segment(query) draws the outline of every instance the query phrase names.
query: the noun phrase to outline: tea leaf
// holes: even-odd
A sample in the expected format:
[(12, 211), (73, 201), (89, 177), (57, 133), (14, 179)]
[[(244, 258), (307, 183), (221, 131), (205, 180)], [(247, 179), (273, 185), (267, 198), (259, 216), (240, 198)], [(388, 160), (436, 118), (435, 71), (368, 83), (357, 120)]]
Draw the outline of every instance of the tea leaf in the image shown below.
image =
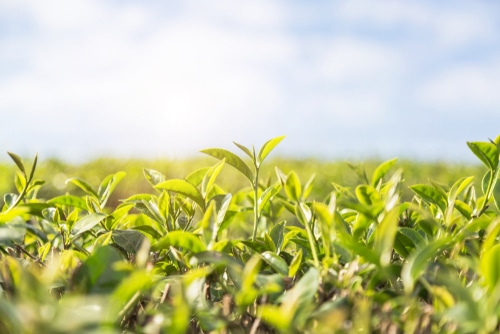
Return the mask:
[(262, 259), (277, 272), (284, 276), (288, 275), (288, 265), (285, 260), (281, 258), (281, 257), (270, 251), (266, 251), (261, 254)]
[(285, 138), (285, 136), (282, 136), (271, 139), (264, 144), (260, 150), (258, 155), (258, 159), (259, 163), (262, 163), (263, 161), (272, 150)]
[(377, 187), (377, 186), (382, 179), (397, 161), (399, 159), (396, 158), (389, 160), (382, 163), (376, 168), (372, 176), (371, 183), (372, 187)]
[(99, 213), (93, 213), (95, 214), (90, 214), (85, 216), (76, 222), (73, 226), (73, 228), (71, 232), (73, 236), (77, 236), (91, 229), (102, 221), (106, 216), (106, 215)]
[(185, 251), (189, 251), (193, 253), (196, 253), (207, 250), (205, 246), (198, 237), (193, 234), (189, 232), (179, 231), (172, 231), (158, 241), (152, 245), (151, 250), (156, 251), (167, 249), (172, 246)]
[(203, 209), (205, 208), (205, 204), (204, 200), (202, 196), (199, 192), (198, 189), (188, 182), (180, 179), (172, 179), (170, 180), (164, 181), (156, 185), (155, 188), (159, 189), (163, 189), (175, 192), (185, 196), (189, 198), (199, 205)]
[(24, 165), (21, 158), (17, 155), (13, 153), (9, 152), (7, 152), (8, 154), (15, 163), (21, 172), (26, 176), (26, 173)]
[(201, 152), (207, 154), (220, 160), (224, 159), (227, 163), (235, 168), (239, 171), (252, 183), (254, 178), (253, 173), (246, 163), (239, 157), (233, 153), (224, 149), (214, 148), (207, 149), (201, 150)]
[(440, 208), (443, 213), (446, 211), (447, 201), (444, 195), (434, 187), (423, 184), (417, 184), (410, 187), (413, 191), (423, 199), (428, 202), (435, 205)]
[(467, 142), (467, 144), (470, 149), (481, 161), (489, 170), (494, 170), (498, 167), (499, 159), (499, 153), (496, 145), (488, 142)]

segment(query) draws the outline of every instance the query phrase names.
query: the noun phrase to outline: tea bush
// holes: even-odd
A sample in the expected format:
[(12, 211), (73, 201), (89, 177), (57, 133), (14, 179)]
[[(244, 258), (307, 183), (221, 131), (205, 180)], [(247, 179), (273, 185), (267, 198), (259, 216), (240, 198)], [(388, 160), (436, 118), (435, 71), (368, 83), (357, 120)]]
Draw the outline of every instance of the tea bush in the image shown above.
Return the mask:
[[(112, 199), (115, 189), (126, 176), (125, 172), (112, 172), (94, 186), (88, 179), (74, 177), (67, 180), (69, 192), (51, 195), (43, 190), (44, 182), (36, 178), (37, 158), (28, 166), (16, 154), (8, 153), (17, 168), (14, 179), (14, 190), (5, 193), (0, 214), (0, 333), (332, 333), (369, 332), (398, 333), (491, 333), (499, 330), (500, 294), (500, 215), (499, 156), (500, 140), (499, 136), (490, 142), (468, 142), (468, 147), (486, 168), (481, 179), (467, 175), (447, 184), (433, 181), (404, 186), (404, 171), (395, 158), (380, 164), (369, 173), (361, 166), (353, 166), (356, 183), (349, 185), (302, 176), (293, 169), (267, 166), (269, 155), (284, 137), (272, 138), (258, 150), (235, 143), (242, 155), (218, 147), (201, 151), (214, 159), (210, 166), (197, 168), (185, 176), (169, 177), (156, 169), (144, 168), (143, 175), (150, 187), (118, 201)], [(233, 168), (232, 183), (220, 184), (221, 172), (232, 173), (225, 166)]]

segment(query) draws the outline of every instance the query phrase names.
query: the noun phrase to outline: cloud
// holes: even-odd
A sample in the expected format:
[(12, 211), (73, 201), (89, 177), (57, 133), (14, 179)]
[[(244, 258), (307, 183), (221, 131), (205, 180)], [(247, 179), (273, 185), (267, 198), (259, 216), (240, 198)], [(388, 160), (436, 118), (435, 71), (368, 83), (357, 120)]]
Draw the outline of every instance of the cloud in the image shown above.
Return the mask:
[(444, 112), (453, 112), (467, 110), (479, 114), (486, 114), (497, 113), (500, 106), (500, 97), (498, 93), (498, 87), (500, 87), (500, 63), (496, 62), (491, 64), (473, 64), (454, 66), (428, 79), (416, 93), (416, 98), (429, 107), (431, 106)]
[[(478, 65), (483, 46), (493, 45), (497, 30), (492, 4), (468, 7), (462, 4), (451, 7), (431, 2), (336, 2), (313, 5), (296, 2), (243, 1), (223, 0), (215, 2), (173, 1), (143, 3), (77, 0), (69, 4), (49, 0), (43, 3), (26, 2), (0, 2), (0, 19), (8, 29), (0, 37), (0, 111), (14, 115), (1, 125), (0, 132), (4, 145), (56, 151), (65, 156), (71, 151), (81, 154), (116, 152), (127, 154), (155, 154), (193, 152), (206, 146), (221, 145), (234, 140), (245, 143), (258, 142), (276, 135), (289, 134), (289, 142), (302, 144), (303, 149), (332, 132), (348, 134), (360, 128), (367, 129), (374, 127), (386, 137), (392, 132), (383, 125), (404, 118), (399, 110), (415, 114), (419, 106), (436, 106), (449, 111), (458, 106), (493, 108), (500, 103), (493, 92), (500, 67), (494, 60)], [(466, 51), (469, 65), (464, 68), (455, 61)], [(19, 128), (32, 135), (27, 138), (16, 137)], [(344, 145), (345, 150), (351, 150), (353, 143)]]

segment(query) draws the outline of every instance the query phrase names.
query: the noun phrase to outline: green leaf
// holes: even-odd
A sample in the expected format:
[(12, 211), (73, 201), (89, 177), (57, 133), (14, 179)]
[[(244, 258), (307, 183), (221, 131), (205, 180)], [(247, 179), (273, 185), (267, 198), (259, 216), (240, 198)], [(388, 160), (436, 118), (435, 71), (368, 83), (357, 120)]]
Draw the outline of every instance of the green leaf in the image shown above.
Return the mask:
[(148, 234), (157, 239), (161, 237), (162, 235), (151, 226), (147, 225), (138, 225), (140, 226), (135, 226), (131, 228), (134, 230), (138, 230)]
[(410, 228), (405, 227), (401, 227), (400, 229), (399, 227), (399, 232), (407, 237), (412, 241), (413, 245), (413, 247), (418, 247), (423, 244), (427, 241), (415, 230)]
[(282, 310), (277, 306), (268, 304), (264, 304), (259, 307), (258, 311), (259, 316), (268, 324), (272, 326), (281, 333), (286, 333), (290, 332), (290, 328), (292, 325), (291, 320), (291, 316), (287, 314), (283, 314)]
[(366, 205), (370, 205), (374, 204), (380, 200), (380, 196), (376, 190), (371, 186), (367, 185), (360, 185), (356, 187), (355, 192), (356, 196), (361, 204)]
[(127, 273), (123, 271), (119, 271), (115, 270), (115, 264), (121, 261), (122, 257), (115, 248), (109, 245), (96, 248), (93, 254), (89, 256), (77, 271), (74, 276), (74, 284), (85, 292), (90, 293), (109, 293), (114, 290), (127, 275)]
[(270, 200), (272, 198), (281, 190), (281, 183), (277, 183), (272, 186), (266, 189), (261, 195), (258, 201), (258, 212), (262, 212), (262, 211), (266, 205)]
[(15, 163), (21, 172), (26, 176), (26, 173), (24, 165), (21, 158), (17, 155), (13, 153), (9, 152), (7, 152), (8, 154)]
[(17, 217), (29, 212), (29, 209), (21, 206), (22, 207), (18, 207), (12, 208), (12, 209), (5, 212), (0, 212), (0, 223), (5, 223), (10, 221), (16, 217)]
[(122, 171), (109, 175), (101, 182), (97, 192), (99, 200), (101, 207), (104, 207), (111, 194), (114, 190), (118, 183), (125, 177), (126, 173)]
[(492, 143), (486, 142), (467, 142), (467, 144), (470, 149), (481, 161), (487, 168), (491, 170), (495, 170), (498, 166), (499, 160), (499, 153), (496, 145)]
[(220, 173), (225, 163), (225, 159), (222, 159), (216, 164), (210, 168), (208, 170), (203, 179), (201, 188), (202, 190), (202, 194), (205, 198), (209, 192), (210, 192), (213, 185), (214, 184), (217, 177)]
[(295, 214), (300, 222), (304, 225), (309, 224), (309, 222), (311, 222), (312, 217), (312, 213), (310, 208), (304, 203), (297, 203), (295, 206)]
[(136, 254), (139, 250), (141, 246), (144, 241), (145, 237), (143, 234), (138, 231), (132, 230), (112, 230), (112, 238), (114, 243), (129, 253)]
[(48, 203), (63, 206), (69, 206), (82, 209), (84, 210), (88, 210), (88, 208), (86, 202), (83, 198), (77, 196), (71, 195), (61, 195), (63, 196), (58, 196), (51, 199), (46, 202)]
[(288, 198), (296, 202), (300, 201), (301, 196), (302, 192), (300, 181), (295, 171), (292, 171), (288, 176), (286, 180), (285, 187), (285, 192)]
[(33, 162), (29, 177), (28, 178), (28, 182), (31, 182), (33, 179), (34, 174), (36, 169), (38, 158), (38, 154), (36, 154)]
[(290, 264), (288, 275), (290, 277), (294, 277), (300, 268), (301, 263), (302, 261), (302, 257), (303, 253), (301, 247), (293, 258)]
[(293, 321), (295, 326), (301, 327), (301, 322), (305, 322), (311, 311), (314, 306), (314, 297), (318, 290), (320, 281), (319, 271), (316, 268), (312, 267), (307, 272), (295, 285), (292, 289), (288, 290), (286, 294), (283, 297), (280, 308), (283, 315), (287, 315), (288, 318)]
[(500, 211), (500, 182), (497, 181), (495, 184), (495, 186), (493, 189), (493, 197), (496, 208)]
[(472, 216), (473, 212), (472, 208), (464, 202), (459, 200), (455, 200), (455, 202), (454, 207), (468, 220), (470, 220)]
[(394, 242), (395, 237), (398, 229), (398, 222), (399, 210), (397, 207), (388, 212), (385, 214), (383, 219), (377, 227), (374, 233), (374, 243), (373, 248), (377, 253), (380, 259), (380, 263), (382, 267), (387, 267), (390, 263)]
[(262, 163), (263, 161), (272, 150), (286, 137), (284, 136), (281, 136), (271, 139), (264, 144), (260, 150), (258, 155), (258, 159), (259, 163)]
[(371, 184), (373, 187), (377, 187), (377, 186), (382, 179), (397, 161), (399, 159), (396, 158), (389, 160), (382, 163), (376, 168), (372, 176)]
[(76, 222), (73, 226), (71, 233), (75, 237), (91, 229), (96, 225), (100, 223), (107, 216), (104, 214), (99, 213), (95, 213), (93, 214), (87, 215), (82, 218)]
[(201, 184), (206, 174), (211, 167), (204, 167), (195, 170), (186, 176), (185, 180), (190, 183), (197, 187)]
[(143, 171), (143, 173), (148, 182), (154, 187), (155, 186), (159, 183), (163, 182), (165, 180), (165, 176), (160, 172), (156, 170), (144, 168)]
[(93, 197), (97, 199), (99, 198), (98, 194), (97, 193), (89, 183), (82, 179), (78, 178), (71, 178), (66, 181), (66, 183), (71, 183), (83, 190), (84, 192)]
[(276, 248), (277, 254), (279, 255), (282, 246), (284, 241), (284, 233), (286, 222), (286, 220), (274, 225), (269, 235), (271, 238)]
[(162, 238), (159, 241), (152, 245), (151, 250), (156, 251), (167, 249), (172, 246), (185, 251), (189, 251), (193, 253), (198, 253), (207, 250), (205, 246), (202, 242), (199, 237), (189, 232), (179, 231), (172, 231)]
[(262, 259), (277, 272), (285, 277), (288, 273), (288, 265), (284, 259), (274, 253), (270, 251), (266, 251), (261, 254)]
[(407, 293), (411, 293), (414, 289), (415, 283), (424, 272), (431, 261), (435, 257), (445, 248), (446, 248), (450, 245), (450, 241), (447, 239), (437, 239), (432, 241), (424, 247), (418, 248), (413, 251), (408, 258), (408, 261), (404, 264), (401, 272), (401, 276), (404, 286), (404, 288)]
[(229, 151), (223, 149), (217, 148), (212, 148), (201, 150), (201, 152), (209, 155), (220, 160), (224, 159), (227, 163), (235, 168), (245, 176), (252, 184), (254, 178), (253, 173), (246, 163), (239, 157), (235, 154)]
[(446, 197), (438, 190), (434, 187), (428, 185), (422, 184), (417, 184), (409, 187), (425, 201), (435, 205), (444, 213), (446, 211), (447, 201)]
[(497, 244), (483, 253), (480, 260), (480, 265), (481, 273), (484, 278), (484, 282), (489, 287), (489, 291), (493, 291), (500, 283), (500, 244)]
[(310, 178), (308, 180), (304, 185), (303, 190), (302, 197), (305, 199), (309, 196), (313, 188), (314, 183), (315, 179), (315, 174), (312, 174)]
[(250, 149), (246, 147), (245, 146), (233, 141), (234, 144), (239, 148), (253, 160), (254, 160), (254, 155)]
[(189, 198), (199, 205), (204, 211), (205, 207), (205, 203), (203, 198), (197, 188), (188, 182), (184, 180), (178, 179), (172, 179), (170, 180), (164, 181), (156, 185), (155, 188), (162, 189), (175, 192), (185, 196)]

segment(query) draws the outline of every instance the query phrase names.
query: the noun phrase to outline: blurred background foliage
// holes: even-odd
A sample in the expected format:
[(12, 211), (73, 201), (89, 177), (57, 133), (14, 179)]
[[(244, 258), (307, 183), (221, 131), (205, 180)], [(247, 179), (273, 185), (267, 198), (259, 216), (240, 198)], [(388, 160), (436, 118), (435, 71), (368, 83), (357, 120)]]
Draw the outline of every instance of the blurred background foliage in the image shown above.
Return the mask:
[[(127, 174), (109, 199), (109, 206), (115, 207), (124, 199), (134, 194), (149, 192), (150, 186), (143, 174), (143, 168), (155, 169), (163, 173), (167, 179), (176, 178), (184, 178), (195, 169), (214, 165), (214, 160), (209, 157), (178, 159), (147, 160), (135, 159), (101, 158), (78, 164), (71, 164), (55, 159), (44, 160), (42, 156), (36, 174), (36, 178), (46, 181), (38, 193), (38, 197), (47, 199), (69, 192), (78, 194), (80, 189), (71, 184), (66, 184), (66, 180), (70, 178), (81, 178), (95, 186), (106, 176), (120, 170)], [(262, 166), (262, 180), (270, 179), (273, 183), (276, 179), (275, 166), (277, 166), (286, 174), (292, 170), (296, 172), (300, 179), (308, 179), (311, 175), (315, 175), (314, 186), (311, 195), (311, 199), (324, 200), (333, 189), (332, 182), (348, 187), (353, 187), (363, 181), (363, 169), (369, 176), (382, 160), (372, 159), (364, 161), (352, 161), (309, 159), (280, 158), (272, 158)], [(408, 186), (418, 183), (426, 182), (430, 179), (435, 182), (449, 186), (463, 175), (474, 176), (476, 180), (481, 180), (485, 168), (477, 164), (460, 164), (441, 161), (427, 162), (421, 161), (399, 160), (393, 168), (403, 170), (403, 184), (402, 199), (409, 200), (413, 194)], [(224, 166), (224, 172), (218, 177), (218, 185), (228, 192), (234, 192), (248, 186), (248, 181), (235, 170), (229, 166)], [(0, 164), (0, 193), (14, 192), (15, 187), (12, 181), (15, 173), (16, 166), (6, 160)]]

